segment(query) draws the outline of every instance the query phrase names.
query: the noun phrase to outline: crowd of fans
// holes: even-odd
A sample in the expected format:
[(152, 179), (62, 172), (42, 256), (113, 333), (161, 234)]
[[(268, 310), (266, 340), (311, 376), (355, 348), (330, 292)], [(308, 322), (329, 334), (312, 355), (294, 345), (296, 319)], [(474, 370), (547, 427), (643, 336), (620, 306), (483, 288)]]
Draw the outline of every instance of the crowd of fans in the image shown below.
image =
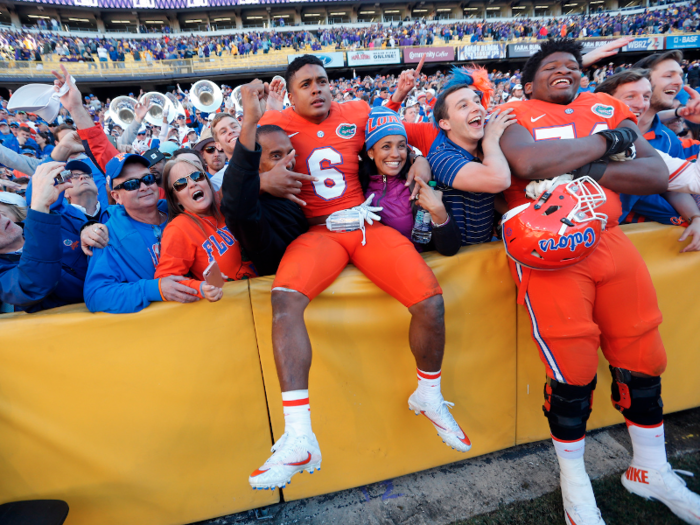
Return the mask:
[[(205, 267), (200, 260), (195, 271), (183, 268), (182, 260), (192, 256), (180, 253), (165, 266), (178, 272), (160, 275), (159, 264), (170, 227), (168, 217), (195, 215), (209, 219), (193, 221), (211, 240), (208, 249), (211, 263), (213, 250), (236, 257), (220, 262), (223, 272), (232, 279), (274, 273), (276, 266), (247, 258), (227, 226), (218, 198), (245, 116), (240, 101), (233, 96), (231, 86), (222, 86), (223, 104), (214, 114), (196, 109), (188, 91), (179, 88), (171, 94), (181, 102), (182, 108), (173, 121), (154, 122), (148, 115), (149, 107), (138, 103), (132, 123), (119, 122), (109, 110), (110, 99), (101, 101), (93, 94), (82, 95), (73, 87), (70, 104), (64, 103), (55, 122), (46, 122), (37, 113), (7, 110), (8, 101), (0, 98), (0, 290), (4, 311), (22, 310), (33, 311), (85, 300), (91, 310), (136, 311), (155, 300), (214, 300), (221, 292), (205, 284), (202, 273)], [(419, 74), (410, 90), (405, 90), (405, 72), (398, 76), (368, 76), (330, 81), (334, 102), (364, 100), (372, 107), (387, 106), (398, 111), (405, 124), (432, 122), (438, 96), (451, 74), (439, 70), (434, 75)], [(116, 256), (102, 260), (95, 301), (88, 296), (89, 258), (95, 250), (116, 242), (113, 231), (108, 237), (105, 222), (123, 220), (124, 232), (138, 231), (148, 247), (148, 260), (126, 261)], [(260, 187), (270, 195), (298, 203), (296, 183), (278, 157), (260, 165)], [(592, 53), (578, 92), (591, 92), (631, 65), (600, 64), (599, 59), (612, 55), (622, 44), (618, 42)], [(493, 91), (489, 108), (524, 98), (521, 70), (500, 72), (495, 70), (487, 73)], [(60, 265), (60, 275), (37, 268), (24, 274), (43, 277), (17, 295), (14, 288), (18, 283), (3, 281), (3, 269), (18, 264)], [(667, 123), (683, 140), (687, 158), (693, 158), (700, 148), (694, 138), (697, 126), (671, 114)], [(134, 196), (141, 191), (134, 179), (136, 171), (148, 187), (151, 204), (146, 229), (133, 224), (133, 215), (142, 216)], [(108, 300), (104, 294), (113, 284), (133, 281), (143, 281), (139, 294), (132, 289), (126, 295)], [(685, 83), (695, 87), (700, 83), (700, 63), (682, 61)], [(275, 81), (272, 86), (268, 107), (281, 109), (285, 103), (282, 83)], [(48, 182), (67, 169), (72, 181), (53, 185)], [(171, 171), (170, 161), (180, 158), (187, 163), (184, 176), (179, 168)], [(193, 224), (184, 218), (179, 220), (185, 230)], [(179, 190), (195, 183), (194, 193)], [(44, 216), (48, 206), (51, 210), (51, 225)], [(685, 91), (678, 91), (679, 104), (683, 103)], [(109, 276), (110, 265), (122, 270)], [(264, 151), (272, 146), (260, 138)], [(178, 244), (167, 242), (169, 253)], [(641, 220), (630, 210), (630, 220)], [(678, 224), (684, 223), (680, 213), (676, 213)], [(461, 245), (472, 243), (463, 235)], [(122, 180), (127, 171), (132, 178)], [(27, 245), (40, 252), (37, 256)]]
[(303, 29), (296, 31), (256, 30), (222, 36), (204, 36), (165, 34), (151, 38), (126, 38), (62, 36), (49, 32), (38, 33), (8, 30), (0, 31), (0, 60), (41, 60), (51, 56), (61, 61), (94, 63), (99, 62), (102, 66), (123, 67), (128, 55), (135, 61), (146, 61), (200, 57), (248, 55), (286, 49), (318, 51), (324, 46), (333, 46), (337, 49), (377, 48), (432, 45), (438, 38), (451, 44), (490, 41), (507, 41), (527, 38), (542, 39), (550, 37), (601, 37), (697, 31), (700, 24), (697, 2), (686, 6), (670, 6), (665, 9), (630, 15), (617, 14), (579, 15), (558, 18), (538, 19), (517, 18), (506, 21), (475, 20), (444, 24), (435, 22), (419, 21), (372, 25), (368, 27), (356, 28), (346, 25), (312, 31)]

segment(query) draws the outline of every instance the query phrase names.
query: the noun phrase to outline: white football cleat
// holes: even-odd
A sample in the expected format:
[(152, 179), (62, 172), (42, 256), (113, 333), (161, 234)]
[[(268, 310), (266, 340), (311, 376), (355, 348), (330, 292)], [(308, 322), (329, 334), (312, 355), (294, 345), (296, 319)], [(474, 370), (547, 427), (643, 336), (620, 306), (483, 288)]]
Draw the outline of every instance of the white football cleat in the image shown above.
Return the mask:
[(320, 470), (322, 458), (317, 440), (314, 434), (306, 435), (297, 435), (291, 431), (287, 431), (282, 436), (273, 446), (271, 450), (273, 454), (262, 466), (250, 475), (249, 482), (253, 489), (264, 490), (278, 488), (283, 488), (291, 482), (291, 478), (296, 474), (305, 471), (312, 473), (316, 470)]
[(694, 476), (689, 472), (678, 470), (673, 470), (670, 464), (666, 463), (663, 469), (659, 470), (630, 466), (622, 476), (622, 485), (630, 492), (646, 499), (657, 500), (666, 505), (674, 514), (687, 523), (692, 524), (700, 524), (700, 496), (687, 488), (685, 481), (678, 476), (677, 472), (685, 475)]
[(439, 437), (450, 447), (460, 452), (465, 452), (469, 451), (472, 445), (466, 434), (454, 419), (449, 410), (454, 404), (444, 400), (441, 395), (433, 401), (424, 401), (418, 396), (416, 391), (410, 397), (408, 401), (409, 407), (417, 415), (423, 414), (436, 428)]
[(560, 474), (560, 481), (563, 499), (563, 504), (565, 512), (565, 520), (568, 525), (606, 525), (597, 506), (590, 481), (586, 473), (586, 483), (577, 483), (569, 480)]

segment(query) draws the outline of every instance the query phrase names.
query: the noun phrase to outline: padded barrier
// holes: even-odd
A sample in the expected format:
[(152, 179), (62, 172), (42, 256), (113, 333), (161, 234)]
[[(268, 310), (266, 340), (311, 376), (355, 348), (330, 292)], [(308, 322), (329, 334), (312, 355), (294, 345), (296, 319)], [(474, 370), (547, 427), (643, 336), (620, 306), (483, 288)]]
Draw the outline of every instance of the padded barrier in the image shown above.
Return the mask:
[(66, 525), (183, 524), (279, 502), (278, 492), (252, 491), (247, 482), (251, 455), (258, 458), (268, 453), (272, 442), (249, 300), (247, 281), (227, 285), (222, 303), (156, 304), (137, 314), (90, 314), (82, 305), (62, 308), (51, 313), (3, 315), (0, 326), (0, 502), (28, 499), (62, 499), (71, 506)]
[[(294, 477), (291, 484), (283, 490), (285, 500), (298, 499), (366, 484), (445, 464), (511, 446), (515, 438), (515, 293), (501, 245), (493, 243), (463, 250), (452, 258), (431, 254), (426, 257), (443, 287), (446, 313), (446, 347), (442, 379), (444, 398), (455, 403), (453, 414), (473, 442), (473, 447), (468, 454), (459, 453), (444, 445), (430, 422), (408, 410), (407, 399), (417, 386), (414, 360), (408, 344), (409, 313), (401, 304), (380, 290), (352, 265), (324, 292), (310, 303), (305, 316), (314, 353), (309, 388), (312, 423), (323, 454), (322, 470), (312, 476), (305, 473)], [(284, 430), (280, 390), (275, 369), (271, 341), (270, 277), (251, 281), (251, 297), (274, 438), (279, 438)], [(251, 454), (251, 471), (263, 462), (268, 455), (255, 457)]]
[[(155, 304), (141, 313), (124, 315), (91, 314), (82, 306), (65, 307), (46, 313), (0, 317), (0, 503), (23, 499), (63, 499), (71, 505), (67, 525), (182, 524), (279, 502), (278, 491), (251, 491), (246, 477), (268, 457), (271, 444), (283, 431), (281, 398), (272, 355), (270, 293), (271, 277), (227, 284), (221, 303)], [(332, 286), (311, 303), (306, 313), (314, 354), (310, 385), (312, 419), (324, 456), (322, 472), (298, 475), (284, 491), (285, 500), (308, 497), (394, 477), (550, 436), (541, 408), (544, 370), (530, 336), (529, 319), (515, 303), (515, 290), (500, 243), (464, 248), (454, 258), (426, 255), (445, 291), (447, 338), (442, 387), (447, 400), (456, 403), (453, 413), (475, 444), (469, 454), (456, 453), (443, 444), (429, 422), (407, 410), (407, 398), (416, 386), (414, 361), (406, 340), (410, 315), (399, 303), (382, 292), (353, 267), (346, 269)], [(666, 412), (700, 406), (697, 372), (700, 362), (695, 322), (700, 316), (699, 253), (678, 254), (682, 229), (649, 224), (624, 227), (649, 265), (665, 320), (660, 329), (670, 357), (662, 384)], [(602, 358), (590, 429), (623, 421), (610, 404), (608, 364)]]
[[(700, 316), (700, 252), (678, 253), (688, 242), (678, 243), (684, 228), (665, 226), (654, 223), (641, 223), (623, 226), (623, 230), (640, 252), (648, 267), (656, 290), (660, 308), (664, 317), (660, 331), (668, 357), (667, 369), (662, 376), (662, 395), (665, 413), (700, 406), (700, 390), (697, 379), (700, 368), (700, 340), (697, 333), (698, 320)], [(517, 322), (517, 376), (517, 444), (550, 438), (547, 422), (542, 411), (545, 372), (536, 347), (531, 337), (530, 322), (524, 307), (519, 306)], [(607, 362), (599, 349), (598, 384), (594, 397), (593, 410), (587, 426), (589, 430), (623, 422), (623, 416), (612, 407), (610, 386), (612, 380)]]

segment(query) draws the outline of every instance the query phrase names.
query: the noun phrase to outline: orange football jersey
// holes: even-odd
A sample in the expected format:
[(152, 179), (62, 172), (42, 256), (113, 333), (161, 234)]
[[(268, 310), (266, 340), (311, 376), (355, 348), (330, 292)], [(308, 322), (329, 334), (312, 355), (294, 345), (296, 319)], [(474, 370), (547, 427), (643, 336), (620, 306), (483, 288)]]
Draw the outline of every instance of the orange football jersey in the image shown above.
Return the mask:
[[(636, 118), (624, 103), (606, 94), (581, 93), (569, 105), (561, 105), (535, 100), (517, 101), (498, 107), (503, 109), (512, 108), (517, 118), (518, 123), (528, 129), (536, 141), (545, 140), (582, 138), (607, 129), (615, 129), (623, 120), (628, 119), (636, 123)], [(526, 197), (525, 188), (530, 181), (513, 176), (511, 186), (504, 193), (510, 209), (532, 201)], [(622, 212), (619, 194), (603, 187), (607, 197), (607, 202), (597, 210), (608, 215), (608, 227), (616, 225)], [(553, 164), (558, 159), (552, 159)]]
[(260, 121), (260, 125), (279, 125), (289, 136), (296, 153), (296, 164), (295, 171), (318, 177), (318, 181), (312, 182), (304, 181), (299, 198), (308, 204), (302, 208), (306, 217), (318, 217), (362, 204), (364, 198), (359, 179), (359, 154), (363, 147), (365, 139), (365, 128), (370, 109), (365, 101), (353, 101), (340, 104), (332, 102), (329, 117), (318, 125), (312, 123), (299, 116), (292, 107), (281, 111), (267, 111)]

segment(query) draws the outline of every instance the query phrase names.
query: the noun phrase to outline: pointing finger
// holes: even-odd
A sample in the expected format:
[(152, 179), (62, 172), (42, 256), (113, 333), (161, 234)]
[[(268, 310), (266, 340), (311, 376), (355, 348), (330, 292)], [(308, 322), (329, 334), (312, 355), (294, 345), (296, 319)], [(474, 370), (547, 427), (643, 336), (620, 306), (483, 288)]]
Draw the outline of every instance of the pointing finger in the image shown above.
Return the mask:
[(426, 54), (424, 54), (421, 58), (421, 59), (415, 71), (415, 78), (419, 78), (417, 77), (419, 76), (426, 59)]

